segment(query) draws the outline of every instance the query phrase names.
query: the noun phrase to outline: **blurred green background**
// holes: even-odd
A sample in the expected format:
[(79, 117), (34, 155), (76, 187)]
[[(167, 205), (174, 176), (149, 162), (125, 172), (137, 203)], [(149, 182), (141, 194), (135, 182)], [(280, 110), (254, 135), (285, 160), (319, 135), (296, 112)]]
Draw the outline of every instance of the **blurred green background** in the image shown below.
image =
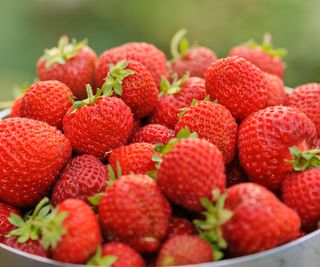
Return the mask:
[(295, 86), (302, 83), (320, 80), (320, 0), (227, 0), (223, 1), (215, 0), (120, 0), (0, 0), (0, 101), (8, 100), (13, 98), (12, 89), (13, 85), (28, 81), (32, 81), (35, 76), (35, 65), (38, 58), (42, 55), (43, 49), (55, 45), (59, 37), (64, 34), (80, 39), (88, 38), (90, 46), (95, 49), (98, 54), (106, 49), (128, 41), (141, 41), (152, 42), (168, 54), (169, 42), (172, 36), (179, 28), (186, 27), (189, 31), (189, 35), (191, 39), (211, 48), (221, 57), (226, 56), (230, 48), (253, 37), (260, 41), (264, 32), (271, 32), (273, 36), (273, 42), (275, 46), (288, 48), (289, 53), (285, 59), (287, 66), (285, 82), (289, 86)]

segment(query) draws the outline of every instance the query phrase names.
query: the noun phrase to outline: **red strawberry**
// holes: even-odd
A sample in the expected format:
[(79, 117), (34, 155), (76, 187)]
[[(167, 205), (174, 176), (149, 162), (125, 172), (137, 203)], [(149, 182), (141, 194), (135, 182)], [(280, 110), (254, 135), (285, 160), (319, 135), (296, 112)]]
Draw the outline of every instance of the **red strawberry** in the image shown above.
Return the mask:
[[(314, 230), (318, 228), (318, 224), (320, 220), (320, 190), (319, 192), (320, 184), (320, 168), (314, 168), (301, 172), (297, 172), (287, 175), (283, 182), (282, 187), (282, 196), (284, 203), (296, 211), (300, 216), (302, 220), (302, 226), (308, 231)], [(318, 156), (318, 160), (320, 163), (320, 156)]]
[(65, 116), (63, 122), (63, 129), (66, 136), (71, 142), (72, 146), (77, 152), (95, 155), (101, 159), (104, 158), (109, 151), (126, 143), (133, 126), (133, 117), (130, 109), (121, 99), (114, 97), (102, 97), (99, 95), (103, 92), (100, 89), (94, 97), (92, 94), (91, 88), (88, 88), (88, 98), (83, 101), (75, 102)]
[(0, 121), (0, 199), (11, 205), (24, 207), (34, 205), (45, 195), (51, 187), (60, 171), (71, 156), (71, 146), (69, 140), (60, 132), (55, 128), (43, 122), (33, 120), (25, 118), (10, 118), (5, 120)]
[(9, 237), (11, 238), (6, 238), (3, 240), (3, 244), (22, 251), (25, 252), (35, 255), (43, 257), (48, 257), (48, 252), (43, 248), (38, 240), (33, 240), (29, 239), (29, 240), (23, 243), (18, 242), (17, 238), (13, 237)]
[(116, 180), (107, 191), (105, 195), (102, 199), (99, 206), (99, 216), (102, 229), (106, 238), (110, 240), (117, 240), (125, 242), (129, 244), (138, 251), (143, 252), (154, 252), (159, 248), (161, 240), (165, 239), (171, 215), (171, 209), (169, 204), (154, 181), (146, 175), (130, 175), (123, 176)]
[(10, 118), (17, 117), (21, 117), (21, 113), (20, 111), (23, 99), (23, 96), (25, 95), (22, 95), (17, 98), (16, 98), (11, 107), (11, 112), (9, 116)]
[(203, 138), (217, 146), (222, 153), (226, 163), (230, 162), (234, 156), (237, 140), (237, 136), (238, 126), (231, 114), (224, 106), (207, 101), (199, 101), (190, 106), (191, 107), (183, 112), (175, 128), (175, 132), (178, 133), (182, 129), (188, 127), (191, 132), (197, 132), (200, 138)]
[(249, 61), (258, 67), (265, 72), (275, 75), (282, 79), (284, 75), (285, 63), (280, 59), (286, 55), (286, 49), (273, 49), (271, 43), (271, 38), (270, 34), (266, 34), (263, 43), (259, 45), (253, 41), (251, 41), (246, 44), (240, 45), (233, 48), (230, 52), (230, 56), (235, 56), (242, 57)]
[(23, 98), (20, 110), (22, 117), (26, 117), (32, 119), (43, 121), (47, 123), (60, 129), (62, 128), (62, 121), (64, 116), (67, 111), (72, 105), (70, 100), (73, 96), (69, 88), (64, 84), (58, 81), (42, 81), (34, 84), (28, 89)]
[(2, 202), (0, 202), (0, 242), (2, 242), (5, 236), (16, 227), (10, 223), (8, 219), (12, 213), (19, 215), (20, 213), (18, 210), (13, 207)]
[(132, 141), (133, 136), (139, 131), (141, 127), (141, 123), (140, 118), (134, 118), (132, 131), (131, 131), (130, 135), (128, 139), (128, 143), (131, 143)]
[(111, 152), (108, 160), (113, 169), (116, 170), (117, 168), (117, 164), (119, 164), (121, 168), (123, 175), (127, 175), (131, 173), (138, 174), (144, 174), (151, 171), (155, 170), (155, 162), (151, 160), (155, 152), (152, 144), (146, 143), (134, 143), (129, 145), (120, 147), (115, 149)]
[(312, 120), (315, 125), (317, 129), (318, 136), (320, 137), (320, 84), (314, 83), (308, 83), (310, 84), (305, 84), (297, 87), (289, 96), (287, 101), (287, 105), (298, 109), (304, 113)]
[(87, 263), (87, 265), (101, 266), (120, 267), (146, 267), (143, 259), (138, 253), (125, 243), (117, 242), (109, 242), (111, 243), (106, 243), (103, 247), (98, 249), (96, 253)]
[(211, 246), (207, 242), (200, 238), (196, 236), (186, 235), (178, 235), (172, 237), (165, 242), (160, 251), (157, 259), (156, 266), (172, 266), (189, 265), (201, 263), (212, 262), (213, 260), (213, 254)]
[(316, 147), (319, 148), (320, 148), (320, 137), (317, 141), (317, 143)]
[[(254, 113), (241, 123), (239, 131), (239, 136), (238, 145), (240, 161), (250, 180), (263, 185), (273, 190), (279, 189), (284, 178), (288, 173), (292, 171), (295, 164), (288, 161), (294, 157), (290, 153), (289, 148), (295, 146), (304, 151), (314, 147), (316, 140), (316, 130), (314, 125), (308, 117), (304, 114), (295, 109), (287, 107), (275, 106)], [(303, 153), (296, 153), (296, 161), (298, 164), (303, 157)]]
[(78, 43), (74, 40), (70, 44), (67, 36), (62, 36), (58, 43), (58, 46), (48, 50), (45, 50), (44, 56), (40, 58), (37, 64), (37, 71), (40, 81), (49, 80), (57, 80), (62, 82), (69, 87), (74, 95), (80, 99), (86, 98), (86, 84), (93, 84), (94, 80), (94, 74), (96, 58), (95, 52), (87, 46), (86, 41), (83, 41)]
[(215, 52), (205, 47), (189, 47), (189, 43), (185, 36), (188, 32), (184, 29), (180, 29), (174, 36), (171, 42), (171, 51), (173, 59), (170, 63), (170, 69), (172, 73), (177, 73), (180, 78), (187, 72), (189, 72), (191, 76), (199, 77), (203, 78), (204, 74), (207, 69), (213, 62), (217, 60)]
[(168, 238), (170, 238), (177, 235), (194, 235), (196, 234), (196, 230), (194, 226), (191, 222), (186, 219), (177, 217), (172, 217), (170, 221), (167, 237)]
[(162, 125), (158, 124), (149, 124), (141, 128), (133, 135), (132, 139), (132, 143), (147, 142), (145, 143), (156, 144), (160, 143), (163, 144), (167, 144), (167, 143), (170, 139), (174, 137), (175, 134), (174, 131)]
[(99, 159), (91, 155), (83, 155), (75, 157), (71, 160), (62, 172), (59, 179), (54, 188), (52, 195), (52, 201), (54, 205), (56, 205), (66, 199), (71, 198), (75, 198), (85, 200), (89, 197), (101, 192), (105, 189), (107, 182), (108, 178), (107, 171), (105, 167), (100, 161)]
[(98, 86), (102, 85), (106, 76), (107, 76), (109, 67), (110, 64), (114, 64), (119, 61), (124, 59), (137, 61), (144, 65), (148, 69), (152, 75), (157, 85), (159, 85), (162, 76), (168, 77), (168, 71), (166, 65), (167, 59), (164, 53), (152, 44), (141, 42), (130, 42), (118, 47), (107, 50), (103, 53), (102, 53), (97, 61), (96, 68), (96, 82)]
[(235, 118), (241, 120), (254, 112), (264, 108), (267, 106), (267, 97), (269, 89), (269, 82), (263, 72), (253, 64), (243, 58), (235, 57), (230, 57), (218, 60), (209, 67), (205, 74), (205, 79), (207, 92), (212, 100), (217, 99), (219, 104), (224, 105), (232, 114)]
[(239, 161), (238, 157), (236, 157), (227, 165), (226, 169), (227, 173), (227, 187), (230, 187), (239, 183), (247, 182), (248, 180), (248, 178)]
[(269, 87), (267, 104), (268, 106), (283, 105), (285, 104), (287, 97), (286, 91), (285, 90), (285, 86), (282, 80), (277, 76), (270, 74), (265, 73), (266, 76), (269, 81), (270, 87)]

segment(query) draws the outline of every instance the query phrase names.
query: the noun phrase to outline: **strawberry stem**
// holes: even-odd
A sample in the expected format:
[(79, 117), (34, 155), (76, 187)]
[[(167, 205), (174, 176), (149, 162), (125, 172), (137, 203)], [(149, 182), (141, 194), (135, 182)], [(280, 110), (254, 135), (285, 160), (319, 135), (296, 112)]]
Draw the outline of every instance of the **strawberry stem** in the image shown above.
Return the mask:
[(89, 98), (79, 101), (75, 101), (69, 96), (70, 101), (73, 103), (73, 107), (74, 109), (72, 113), (76, 112), (78, 109), (86, 105), (92, 104), (98, 99), (102, 96), (103, 89), (98, 89), (95, 95), (93, 93), (92, 88), (90, 84), (88, 84), (86, 85), (86, 89), (88, 97)]
[(188, 39), (185, 37), (187, 34), (187, 30), (183, 28), (184, 29), (180, 29), (173, 37), (170, 44), (170, 50), (173, 57), (173, 59), (178, 59), (182, 57), (186, 54), (188, 53), (190, 46)]
[(183, 78), (179, 79), (177, 73), (173, 73), (172, 76), (173, 82), (170, 84), (166, 77), (163, 76), (160, 83), (160, 92), (159, 96), (175, 94), (179, 93), (183, 84), (189, 77), (189, 72), (187, 72), (181, 77)]

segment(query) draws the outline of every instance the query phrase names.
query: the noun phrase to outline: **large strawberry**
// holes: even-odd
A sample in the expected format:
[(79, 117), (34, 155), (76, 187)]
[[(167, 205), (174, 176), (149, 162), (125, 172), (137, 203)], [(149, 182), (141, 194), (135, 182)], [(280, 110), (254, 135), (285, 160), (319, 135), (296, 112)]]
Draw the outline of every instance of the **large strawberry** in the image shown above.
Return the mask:
[(20, 109), (21, 117), (25, 117), (46, 122), (51, 125), (56, 127), (61, 130), (62, 127), (62, 121), (64, 116), (67, 111), (72, 105), (70, 100), (73, 96), (71, 91), (68, 86), (67, 86), (61, 82), (54, 80), (50, 81), (41, 81), (34, 84), (30, 87), (24, 95)]
[(114, 97), (101, 97), (102, 90), (98, 90), (96, 95), (93, 95), (90, 87), (88, 87), (88, 97), (86, 100), (74, 102), (73, 107), (71, 107), (65, 116), (63, 122), (63, 129), (66, 136), (71, 142), (72, 146), (77, 152), (95, 155), (100, 158), (105, 158), (106, 154), (115, 148), (123, 145), (126, 143), (133, 126), (133, 117), (130, 109), (120, 98)]
[(22, 251), (31, 254), (43, 257), (48, 257), (48, 253), (49, 254), (42, 246), (38, 240), (33, 240), (29, 239), (28, 241), (21, 243), (22, 242), (18, 242), (17, 238), (13, 237), (8, 237), (10, 238), (6, 238), (3, 240), (3, 244)]
[(217, 99), (219, 104), (224, 105), (232, 114), (235, 118), (241, 120), (243, 119), (252, 113), (266, 107), (269, 88), (269, 81), (261, 70), (244, 58), (236, 57), (228, 57), (216, 61), (208, 68), (205, 74), (205, 79), (207, 92), (212, 100)]
[(133, 134), (131, 142), (133, 143), (144, 142), (152, 144), (159, 144), (157, 143), (166, 144), (172, 138), (174, 137), (175, 133), (174, 131), (162, 125), (158, 124), (148, 124), (137, 131)]
[(94, 51), (86, 45), (86, 40), (78, 43), (74, 40), (70, 44), (67, 36), (63, 36), (59, 41), (57, 47), (45, 50), (44, 56), (40, 58), (37, 64), (37, 72), (40, 80), (57, 80), (62, 82), (68, 86), (76, 97), (82, 99), (86, 97), (86, 84), (94, 84), (94, 78), (96, 55)]
[(287, 99), (287, 95), (285, 90), (285, 86), (283, 82), (278, 76), (266, 73), (265, 74), (266, 76), (269, 81), (269, 87), (267, 104), (268, 106), (281, 105), (285, 104), (285, 103)]
[[(241, 123), (239, 131), (239, 138), (238, 142), (239, 156), (242, 165), (250, 179), (271, 189), (279, 189), (282, 181), (287, 174), (292, 171), (295, 165), (307, 163), (301, 160), (304, 156), (304, 151), (315, 147), (316, 141), (316, 130), (314, 125), (310, 119), (303, 113), (295, 109), (288, 107), (274, 106), (254, 113)], [(294, 146), (298, 147), (302, 152), (298, 152), (291, 156), (289, 149)], [(295, 159), (294, 163), (289, 161)]]
[(15, 228), (15, 226), (10, 223), (8, 219), (11, 215), (13, 213), (19, 215), (20, 213), (18, 210), (13, 207), (2, 202), (0, 202), (0, 242), (2, 242), (7, 234)]
[(219, 148), (223, 155), (225, 162), (228, 163), (233, 159), (236, 147), (238, 126), (231, 114), (224, 106), (207, 101), (200, 101), (198, 102), (194, 101), (194, 104), (180, 114), (181, 116), (175, 128), (175, 132), (178, 133), (181, 129), (188, 128), (192, 132), (197, 132), (198, 136), (214, 144)]
[(60, 171), (71, 156), (71, 146), (69, 140), (59, 131), (54, 127), (48, 125), (47, 123), (25, 118), (11, 118), (0, 121), (0, 199), (5, 202), (12, 205), (21, 207), (34, 205), (45, 195), (51, 187)]
[(154, 252), (159, 248), (161, 241), (165, 238), (169, 224), (169, 220), (171, 216), (171, 209), (169, 203), (162, 194), (156, 183), (149, 177), (145, 175), (129, 175), (121, 177), (112, 184), (99, 204), (99, 216), (102, 229), (106, 238), (110, 240), (117, 240), (125, 242), (129, 244), (138, 251), (143, 252)]

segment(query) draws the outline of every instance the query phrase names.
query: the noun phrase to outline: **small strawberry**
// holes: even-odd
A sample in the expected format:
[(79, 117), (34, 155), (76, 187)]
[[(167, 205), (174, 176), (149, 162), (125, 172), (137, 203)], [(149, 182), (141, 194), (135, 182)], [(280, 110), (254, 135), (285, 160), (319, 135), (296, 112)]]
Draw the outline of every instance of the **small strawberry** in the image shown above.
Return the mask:
[(194, 226), (191, 222), (184, 218), (176, 217), (172, 217), (170, 221), (167, 237), (168, 238), (170, 238), (177, 235), (196, 235), (196, 230)]
[(71, 107), (65, 116), (63, 122), (63, 129), (66, 136), (71, 142), (73, 149), (79, 153), (91, 154), (103, 159), (109, 151), (126, 143), (133, 126), (133, 117), (130, 109), (120, 98), (114, 97), (101, 97), (102, 90), (98, 90), (94, 96), (90, 87), (87, 87), (88, 97), (86, 100), (74, 102), (73, 107)]
[(287, 97), (286, 91), (285, 90), (285, 86), (283, 82), (278, 76), (270, 74), (265, 73), (266, 76), (269, 81), (269, 87), (267, 104), (268, 106), (283, 105), (285, 104)]
[(230, 52), (230, 56), (235, 56), (242, 57), (249, 61), (258, 67), (263, 71), (277, 76), (283, 80), (284, 74), (285, 64), (281, 59), (286, 55), (287, 51), (284, 49), (273, 49), (271, 42), (271, 35), (267, 33), (264, 37), (263, 43), (260, 45), (252, 40), (245, 44), (234, 47)]
[(159, 144), (157, 143), (163, 144), (167, 144), (167, 143), (170, 139), (174, 137), (175, 133), (174, 131), (162, 125), (158, 124), (149, 124), (141, 128), (133, 135), (131, 143), (135, 143), (144, 142), (152, 144)]
[(96, 54), (92, 49), (88, 47), (86, 41), (83, 41), (78, 43), (74, 39), (70, 44), (67, 36), (62, 36), (58, 43), (58, 46), (51, 49), (46, 49), (44, 55), (39, 60), (37, 64), (37, 70), (38, 76), (41, 81), (48, 80), (57, 80), (62, 82), (69, 87), (74, 95), (80, 99), (86, 98), (86, 84), (94, 84), (94, 75), (96, 58)]
[(11, 237), (10, 238), (6, 238), (3, 240), (3, 244), (22, 251), (27, 253), (43, 257), (48, 257), (48, 253), (42, 246), (38, 240), (33, 240), (29, 239), (29, 240), (23, 243), (18, 242), (17, 239), (18, 238)]
[(189, 265), (210, 262), (214, 260), (211, 246), (205, 241), (197, 236), (185, 235), (176, 235), (167, 240), (163, 245), (160, 251), (157, 259), (156, 266), (172, 266)]
[(171, 51), (173, 58), (170, 63), (170, 69), (172, 73), (177, 73), (180, 78), (187, 72), (189, 72), (191, 76), (199, 77), (203, 78), (204, 74), (206, 70), (213, 62), (217, 60), (215, 52), (206, 47), (190, 47), (189, 43), (185, 36), (187, 33), (186, 29), (180, 29), (174, 36), (171, 42)]
[(15, 228), (15, 226), (10, 223), (8, 219), (11, 215), (13, 213), (19, 215), (20, 213), (18, 210), (13, 207), (2, 202), (0, 202), (0, 242), (2, 242), (7, 234)]
[(188, 128), (192, 132), (197, 132), (200, 138), (202, 138), (216, 145), (222, 153), (226, 163), (230, 162), (234, 156), (237, 140), (238, 125), (229, 111), (222, 105), (206, 101), (194, 101), (190, 107), (182, 112), (179, 120), (175, 128), (175, 132), (178, 133), (181, 129)]
[(109, 240), (116, 240), (127, 243), (140, 252), (154, 252), (159, 248), (161, 241), (165, 238), (169, 224), (169, 220), (171, 216), (171, 210), (170, 205), (163, 195), (155, 182), (149, 177), (145, 175), (129, 175), (121, 177), (112, 184), (109, 188), (99, 204), (99, 213), (100, 223), (105, 237)]
[(237, 155), (226, 167), (227, 181), (227, 187), (230, 187), (234, 185), (248, 181), (248, 178), (245, 172), (242, 167), (238, 157)]
[(11, 107), (11, 111), (9, 117), (12, 118), (17, 117), (21, 117), (21, 107), (23, 99), (23, 96), (25, 95), (21, 95), (15, 99)]
[(34, 84), (30, 87), (24, 95), (21, 106), (20, 111), (22, 117), (25, 117), (46, 122), (50, 125), (54, 126), (61, 130), (62, 127), (62, 122), (63, 118), (67, 111), (72, 105), (70, 100), (73, 96), (71, 91), (68, 86), (58, 81), (42, 81)]
[(22, 207), (31, 206), (37, 203), (50, 189), (59, 173), (71, 156), (71, 146), (69, 140), (59, 131), (46, 123), (25, 118), (11, 118), (0, 121), (0, 199), (10, 205)]
[(269, 81), (261, 70), (244, 58), (236, 57), (228, 57), (216, 61), (206, 71), (205, 76), (206, 90), (212, 100), (217, 99), (219, 104), (224, 105), (232, 114), (236, 119), (241, 120), (243, 119), (252, 113), (266, 107), (269, 88)]

